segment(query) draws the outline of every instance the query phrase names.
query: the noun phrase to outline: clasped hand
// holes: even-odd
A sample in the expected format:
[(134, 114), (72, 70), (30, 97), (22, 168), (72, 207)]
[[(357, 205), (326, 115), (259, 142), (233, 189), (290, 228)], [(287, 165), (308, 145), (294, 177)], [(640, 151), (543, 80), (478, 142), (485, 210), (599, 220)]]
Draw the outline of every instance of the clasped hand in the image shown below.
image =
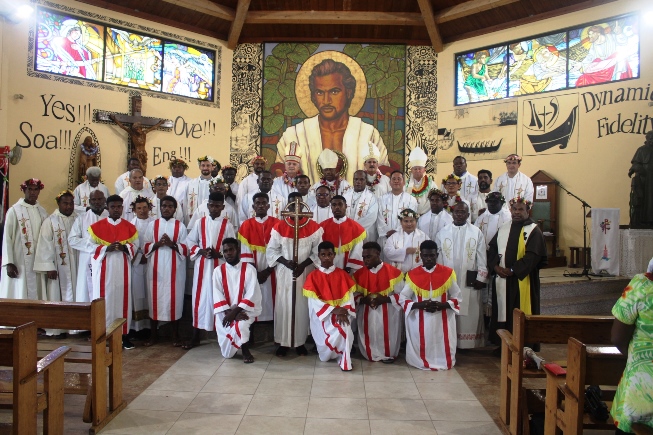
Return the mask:
[(227, 327), (231, 325), (235, 321), (241, 321), (248, 320), (249, 316), (238, 306), (234, 306), (229, 309), (225, 311), (225, 316), (222, 322), (223, 327)]

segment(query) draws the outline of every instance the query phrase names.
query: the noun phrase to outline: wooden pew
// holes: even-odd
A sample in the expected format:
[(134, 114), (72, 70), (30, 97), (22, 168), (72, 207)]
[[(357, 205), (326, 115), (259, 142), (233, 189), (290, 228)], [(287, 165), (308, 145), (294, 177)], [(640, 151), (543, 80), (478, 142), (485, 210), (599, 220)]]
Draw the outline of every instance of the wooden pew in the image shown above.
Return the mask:
[[(90, 373), (81, 373), (77, 370), (69, 371), (69, 367), (65, 366), (65, 394), (79, 394), (87, 396), (83, 417), (84, 422), (91, 423), (90, 433), (93, 434), (100, 430), (127, 405), (122, 400), (122, 333), (121, 328), (126, 319), (117, 319), (107, 329), (105, 315), (105, 299), (98, 299), (88, 303), (80, 303), (0, 299), (0, 318), (5, 326), (17, 326), (30, 321), (36, 322), (38, 328), (74, 330), (90, 330), (90, 345), (72, 346), (72, 350), (65, 358), (66, 363), (78, 363), (89, 364), (91, 368)], [(57, 345), (41, 342), (38, 347), (41, 356)], [(107, 389), (108, 391), (108, 411), (107, 408)]]
[(523, 369), (523, 349), (527, 343), (558, 344), (566, 344), (570, 337), (575, 337), (583, 342), (595, 344), (610, 344), (611, 330), (614, 318), (610, 316), (573, 316), (527, 315), (516, 308), (513, 313), (513, 333), (503, 329), (496, 332), (501, 337), (500, 417), (500, 421), (511, 435), (517, 435), (524, 432), (523, 427), (528, 425), (528, 419), (524, 418), (526, 398), (522, 389), (523, 378), (546, 378), (546, 374), (542, 370)]
[[(564, 431), (565, 435), (582, 435), (583, 429), (616, 430), (611, 416), (606, 422), (594, 422), (584, 411), (586, 385), (617, 386), (627, 363), (627, 356), (620, 353), (616, 347), (602, 346), (587, 346), (574, 338), (570, 338), (568, 342), (567, 365), (566, 377), (562, 378), (555, 375), (545, 368), (547, 379), (545, 413), (545, 435), (560, 435)], [(609, 409), (615, 392), (608, 396), (607, 392), (603, 390), (604, 399)]]
[[(64, 356), (70, 351), (69, 347), (61, 346), (39, 361), (37, 359), (37, 325), (33, 322), (17, 327), (13, 330), (0, 330), (0, 366), (12, 367), (10, 374), (12, 381), (8, 388), (0, 386), (0, 409), (13, 409), (12, 433), (18, 435), (31, 435), (37, 433), (37, 413), (43, 411), (43, 434), (63, 435), (64, 393)], [(44, 380), (43, 390), (39, 393), (36, 386), (39, 374), (43, 374)]]

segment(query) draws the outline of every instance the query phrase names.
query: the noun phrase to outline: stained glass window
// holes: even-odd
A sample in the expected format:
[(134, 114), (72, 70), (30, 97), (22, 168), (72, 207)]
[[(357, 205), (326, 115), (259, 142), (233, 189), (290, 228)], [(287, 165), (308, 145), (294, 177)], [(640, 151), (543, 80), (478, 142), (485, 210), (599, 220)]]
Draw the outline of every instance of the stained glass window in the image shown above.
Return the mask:
[(37, 32), (35, 70), (92, 80), (102, 80), (102, 59), (104, 48), (104, 27), (99, 24), (84, 21), (78, 18), (52, 12), (47, 10), (39, 9), (37, 16)]
[(566, 32), (539, 36), (534, 38), (508, 44), (509, 56), (509, 96), (527, 95), (535, 93), (565, 89), (567, 80)]
[(638, 15), (628, 15), (578, 28), (569, 31), (570, 62), (569, 69), (569, 87), (578, 87), (639, 77), (639, 48)]
[(457, 71), (457, 104), (463, 104), (505, 98), (507, 94), (507, 64), (506, 45), (474, 51), (456, 56)]
[(107, 27), (104, 82), (157, 91), (161, 91), (162, 40), (116, 28)]
[(195, 98), (212, 100), (213, 96), (214, 60), (215, 53), (210, 51), (175, 43), (165, 42), (164, 49), (163, 92)]

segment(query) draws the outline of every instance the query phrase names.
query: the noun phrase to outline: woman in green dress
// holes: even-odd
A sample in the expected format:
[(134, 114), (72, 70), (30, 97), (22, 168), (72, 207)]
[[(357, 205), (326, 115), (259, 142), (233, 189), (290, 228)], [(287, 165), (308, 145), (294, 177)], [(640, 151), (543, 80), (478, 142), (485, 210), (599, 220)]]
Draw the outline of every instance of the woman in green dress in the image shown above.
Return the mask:
[(628, 353), (627, 364), (615, 395), (611, 410), (611, 414), (617, 428), (616, 434), (641, 433), (653, 433), (653, 260), (651, 260), (647, 273), (636, 275), (626, 288), (612, 310), (615, 319), (612, 330), (612, 341), (623, 354)]

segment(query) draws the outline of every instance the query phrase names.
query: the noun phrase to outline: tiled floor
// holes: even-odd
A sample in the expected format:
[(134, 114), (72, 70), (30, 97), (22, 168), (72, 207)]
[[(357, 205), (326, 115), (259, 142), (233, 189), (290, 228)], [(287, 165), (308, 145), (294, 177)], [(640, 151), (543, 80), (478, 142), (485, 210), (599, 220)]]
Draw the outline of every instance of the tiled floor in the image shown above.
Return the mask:
[[(221, 358), (216, 344), (212, 342), (189, 351), (128, 405), (126, 409), (108, 425), (102, 434), (298, 434), (327, 434), (334, 433), (365, 434), (502, 434), (493, 419), (498, 412), (495, 397), (498, 391), (498, 359), (489, 356), (474, 358), (462, 355), (455, 370), (440, 372), (426, 372), (408, 367), (403, 360), (387, 365), (355, 359), (353, 372), (342, 372), (335, 362), (321, 362), (314, 353), (307, 357), (289, 356), (283, 359), (273, 356), (273, 346), (258, 347), (254, 352), (256, 363), (244, 365), (239, 356), (231, 360)], [(461, 373), (474, 374), (474, 385), (468, 386)]]

